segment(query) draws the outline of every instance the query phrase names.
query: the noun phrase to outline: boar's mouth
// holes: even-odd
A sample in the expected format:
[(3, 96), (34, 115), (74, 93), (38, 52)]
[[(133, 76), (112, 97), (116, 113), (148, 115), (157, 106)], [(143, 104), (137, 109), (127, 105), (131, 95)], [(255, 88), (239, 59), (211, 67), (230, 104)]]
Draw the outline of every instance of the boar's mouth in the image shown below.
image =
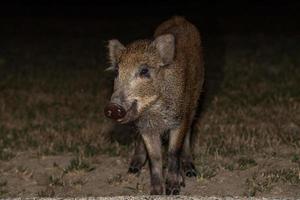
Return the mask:
[(122, 124), (125, 124), (135, 120), (138, 118), (137, 104), (137, 100), (136, 101), (135, 99), (129, 108), (126, 112), (126, 115), (122, 118), (121, 118), (116, 121)]

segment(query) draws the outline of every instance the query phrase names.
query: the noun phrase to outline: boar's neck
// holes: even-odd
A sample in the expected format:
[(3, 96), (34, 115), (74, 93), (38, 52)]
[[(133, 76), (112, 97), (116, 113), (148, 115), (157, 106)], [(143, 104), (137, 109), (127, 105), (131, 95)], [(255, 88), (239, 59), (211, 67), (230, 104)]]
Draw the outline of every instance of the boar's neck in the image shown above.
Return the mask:
[(156, 131), (160, 130), (159, 131), (163, 132), (173, 127), (175, 127), (179, 125), (180, 120), (180, 116), (178, 116), (176, 110), (172, 104), (170, 104), (166, 105), (167, 102), (166, 102), (161, 99), (151, 107), (151, 108), (144, 112), (136, 122), (137, 127), (140, 129), (155, 129)]

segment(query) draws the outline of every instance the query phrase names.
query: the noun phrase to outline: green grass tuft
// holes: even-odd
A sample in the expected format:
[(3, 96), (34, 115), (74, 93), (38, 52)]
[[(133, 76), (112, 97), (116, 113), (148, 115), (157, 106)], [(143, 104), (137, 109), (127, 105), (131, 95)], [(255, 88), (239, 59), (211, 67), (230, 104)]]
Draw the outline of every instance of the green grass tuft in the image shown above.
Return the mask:
[(3, 195), (7, 193), (7, 189), (6, 191), (5, 186), (7, 186), (7, 181), (5, 180), (0, 180), (0, 198), (2, 194)]
[(55, 192), (53, 188), (54, 187), (46, 187), (46, 188), (37, 192), (37, 196), (41, 198), (43, 197), (52, 198), (55, 196)]
[(77, 157), (71, 160), (70, 161), (69, 165), (64, 169), (64, 173), (68, 173), (74, 171), (82, 171), (80, 170), (87, 172), (93, 171), (95, 168), (91, 166), (90, 165), (90, 164), (83, 160), (81, 159), (83, 158)]
[(238, 158), (237, 164), (238, 162), (238, 166), (240, 170), (244, 170), (257, 165), (256, 161), (254, 159), (250, 158), (247, 158), (243, 157), (239, 159)]
[(295, 163), (299, 163), (300, 165), (300, 156), (298, 154), (294, 154), (292, 157), (291, 161)]
[(299, 185), (300, 183), (299, 168), (290, 168), (286, 169), (285, 168), (281, 169), (277, 169), (269, 170), (258, 173), (254, 173), (251, 178), (247, 178), (246, 180), (247, 190), (244, 195), (250, 196), (254, 196), (258, 194), (258, 193), (267, 192), (271, 190), (277, 184), (286, 184), (286, 183), (294, 185)]
[(51, 175), (50, 177), (49, 175), (49, 180), (50, 184), (48, 185), (53, 186), (64, 186), (65, 184), (63, 180), (63, 176), (57, 176)]

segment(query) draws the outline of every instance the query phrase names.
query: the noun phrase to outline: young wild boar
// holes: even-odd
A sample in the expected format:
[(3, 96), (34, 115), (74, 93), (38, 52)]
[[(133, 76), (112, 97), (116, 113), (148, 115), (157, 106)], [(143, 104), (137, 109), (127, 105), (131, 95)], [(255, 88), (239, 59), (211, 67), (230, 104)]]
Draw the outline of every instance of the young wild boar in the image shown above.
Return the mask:
[[(142, 166), (149, 160), (150, 173), (151, 177), (151, 194), (162, 194), (165, 188), (166, 194), (171, 194), (175, 195), (179, 194), (181, 186), (184, 186), (184, 175), (191, 176), (196, 176), (196, 173), (191, 154), (190, 143), (190, 131), (204, 79), (204, 72), (201, 42), (199, 33), (196, 27), (182, 17), (176, 16), (161, 24), (156, 30), (154, 34), (154, 40), (147, 39), (143, 40), (138, 40), (128, 45), (124, 46), (117, 40), (110, 40), (108, 46), (111, 65), (110, 69), (115, 71), (116, 75), (114, 83), (114, 91), (112, 95), (110, 103), (106, 106), (105, 111), (106, 116), (115, 120), (120, 123), (134, 122), (139, 132), (140, 137), (135, 149), (135, 153), (131, 161), (129, 172), (136, 173), (141, 170)], [(161, 137), (168, 134), (168, 154), (166, 180), (163, 176), (162, 147)]]

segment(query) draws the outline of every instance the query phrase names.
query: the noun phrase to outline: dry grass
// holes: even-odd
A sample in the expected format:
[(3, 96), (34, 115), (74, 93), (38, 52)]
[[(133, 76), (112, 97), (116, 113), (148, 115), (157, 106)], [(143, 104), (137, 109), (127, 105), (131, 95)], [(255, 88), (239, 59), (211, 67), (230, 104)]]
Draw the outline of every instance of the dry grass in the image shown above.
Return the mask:
[(7, 185), (7, 181), (5, 180), (0, 180), (0, 195), (3, 195), (7, 193), (7, 191), (3, 188)]
[[(197, 129), (200, 134), (201, 149), (210, 154), (233, 155), (254, 152), (280, 151), (279, 146), (285, 145), (291, 148), (299, 149), (300, 145), (300, 91), (298, 87), (300, 76), (299, 63), (299, 59), (293, 56), (296, 50), (290, 40), (281, 38), (277, 43), (271, 45), (272, 40), (261, 36), (255, 39), (245, 38), (242, 41), (235, 38), (227, 38), (231, 45), (226, 51), (224, 71), (225, 76), (218, 94), (214, 96), (207, 112), (204, 113), (197, 124)], [(260, 42), (251, 48), (251, 43), (255, 41), (262, 41)], [(247, 48), (242, 49), (240, 45)], [(238, 46), (234, 44), (238, 42)]]
[(245, 195), (250, 196), (254, 196), (258, 193), (267, 192), (271, 190), (278, 184), (283, 185), (283, 184), (298, 185), (300, 184), (299, 170), (300, 170), (299, 168), (283, 168), (281, 169), (272, 169), (260, 172), (257, 172), (252, 175), (252, 177), (246, 180), (247, 190), (245, 194)]

